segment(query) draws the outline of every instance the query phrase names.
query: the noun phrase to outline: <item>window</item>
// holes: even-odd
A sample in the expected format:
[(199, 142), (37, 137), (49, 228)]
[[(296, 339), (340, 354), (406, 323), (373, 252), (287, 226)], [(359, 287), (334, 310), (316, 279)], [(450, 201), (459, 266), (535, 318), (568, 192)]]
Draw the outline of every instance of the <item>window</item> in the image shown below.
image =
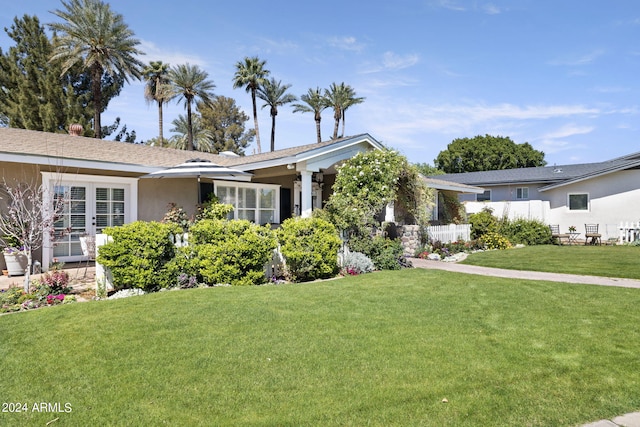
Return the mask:
[(516, 188), (516, 199), (519, 200), (525, 200), (529, 198), (528, 189), (528, 187), (520, 187)]
[(230, 204), (234, 206), (234, 211), (229, 214), (229, 219), (244, 219), (261, 224), (271, 224), (279, 222), (279, 213), (277, 209), (278, 203), (279, 186), (267, 184), (247, 184), (241, 183), (235, 184), (225, 183), (216, 183), (216, 195), (221, 203)]
[(588, 194), (569, 194), (569, 210), (574, 211), (583, 211), (588, 210)]
[(485, 190), (484, 193), (480, 194), (476, 194), (476, 201), (490, 201), (491, 199), (491, 190)]

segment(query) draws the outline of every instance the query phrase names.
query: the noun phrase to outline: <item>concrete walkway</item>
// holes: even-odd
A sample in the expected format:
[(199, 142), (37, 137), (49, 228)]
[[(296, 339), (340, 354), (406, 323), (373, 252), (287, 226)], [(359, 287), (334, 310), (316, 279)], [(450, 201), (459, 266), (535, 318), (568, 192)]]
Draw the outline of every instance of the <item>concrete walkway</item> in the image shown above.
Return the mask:
[[(436, 269), (460, 273), (482, 275), (505, 278), (550, 281), (569, 283), (608, 286), (614, 286), (640, 289), (640, 280), (577, 275), (528, 271), (511, 270), (467, 265), (454, 262), (435, 261), (412, 258), (411, 260), (415, 268)], [(581, 427), (640, 427), (640, 411), (619, 416), (610, 420), (601, 420), (584, 425)]]
[(624, 287), (629, 288), (636, 288), (640, 289), (640, 280), (579, 275), (556, 273), (550, 273), (530, 271), (513, 270), (467, 265), (454, 262), (437, 261), (425, 260), (417, 258), (411, 258), (414, 267), (429, 269), (436, 269), (462, 273), (517, 279), (552, 281), (569, 283)]

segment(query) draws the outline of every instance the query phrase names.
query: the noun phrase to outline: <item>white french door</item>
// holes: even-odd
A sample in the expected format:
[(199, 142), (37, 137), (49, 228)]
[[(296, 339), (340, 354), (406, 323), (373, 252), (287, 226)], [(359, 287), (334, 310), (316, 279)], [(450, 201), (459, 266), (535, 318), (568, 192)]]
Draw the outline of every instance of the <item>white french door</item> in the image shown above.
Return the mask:
[(94, 235), (103, 231), (106, 227), (122, 225), (127, 221), (127, 187), (122, 185), (110, 185), (87, 183), (80, 183), (68, 184), (62, 183), (54, 186), (53, 192), (55, 200), (62, 200), (63, 207), (59, 220), (54, 224), (53, 249), (53, 257), (63, 261), (70, 261), (83, 255), (80, 243), (80, 236), (87, 234)]
[(47, 187), (53, 204), (55, 200), (62, 201), (61, 212), (54, 226), (53, 233), (49, 236), (45, 236), (45, 244), (43, 250), (43, 264), (48, 265), (52, 261), (70, 262), (82, 260), (83, 254), (80, 242), (80, 236), (87, 234), (94, 235), (102, 232), (107, 227), (123, 225), (136, 219), (137, 213), (137, 179), (79, 175), (61, 176), (57, 174), (50, 174), (46, 176), (43, 172), (43, 182), (49, 178)]

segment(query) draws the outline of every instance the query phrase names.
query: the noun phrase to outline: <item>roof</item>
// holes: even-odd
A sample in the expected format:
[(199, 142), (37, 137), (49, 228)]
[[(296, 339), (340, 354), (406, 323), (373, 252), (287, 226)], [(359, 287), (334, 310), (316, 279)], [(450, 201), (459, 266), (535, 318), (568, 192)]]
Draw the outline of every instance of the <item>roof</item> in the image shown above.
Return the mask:
[(364, 134), (313, 144), (304, 145), (265, 153), (236, 157), (200, 152), (196, 152), (75, 136), (70, 135), (11, 128), (0, 128), (0, 152), (3, 161), (26, 162), (34, 164), (56, 165), (64, 158), (64, 165), (100, 169), (147, 173), (164, 168), (171, 167), (197, 157), (224, 166), (235, 166), (245, 170), (260, 167), (263, 163), (265, 167), (286, 163), (290, 159), (319, 152), (325, 152), (334, 148), (365, 141), (375, 148), (382, 146), (368, 134)]
[(431, 177), (425, 177), (424, 179), (427, 185), (431, 188), (438, 190), (450, 191), (454, 191), (462, 193), (468, 193), (481, 194), (484, 192), (484, 188), (454, 182), (435, 178)]
[(573, 183), (619, 171), (640, 167), (640, 153), (635, 153), (609, 160), (603, 162), (549, 166), (473, 172), (438, 175), (437, 179), (463, 184), (486, 187), (502, 185), (529, 184), (541, 184), (539, 191), (544, 191)]

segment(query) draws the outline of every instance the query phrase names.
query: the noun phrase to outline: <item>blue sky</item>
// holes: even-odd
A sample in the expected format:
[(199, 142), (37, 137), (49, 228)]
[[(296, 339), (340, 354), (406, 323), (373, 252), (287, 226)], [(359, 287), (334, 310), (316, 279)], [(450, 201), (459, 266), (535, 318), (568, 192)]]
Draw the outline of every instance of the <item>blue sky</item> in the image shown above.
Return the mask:
[[(234, 98), (241, 109), (251, 115), (251, 99), (245, 91), (231, 87), (235, 63), (246, 56), (259, 56), (275, 78), (293, 86), (289, 91), (298, 97), (310, 88), (326, 88), (333, 82), (350, 84), (366, 101), (346, 111), (346, 135), (369, 132), (374, 138), (406, 155), (412, 162), (430, 162), (454, 139), (486, 134), (508, 136), (518, 143), (528, 142), (543, 152), (549, 165), (600, 161), (640, 150), (640, 3), (635, 0), (600, 1), (590, 0), (412, 0), (380, 1), (326, 0), (319, 2), (273, 0), (250, 0), (231, 2), (113, 0), (109, 2), (140, 39), (145, 62), (157, 59), (169, 64), (192, 63), (204, 68), (216, 85), (216, 94)], [(157, 136), (157, 109), (143, 100), (143, 82), (134, 82), (112, 101), (102, 119), (105, 125), (118, 115), (142, 140)], [(293, 114), (290, 106), (280, 108), (276, 126), (276, 149), (315, 142), (315, 126), (312, 114)], [(0, 1), (0, 27), (9, 27), (15, 16), (37, 15), (44, 24), (58, 19), (49, 12), (63, 7), (57, 0)], [(268, 150), (271, 121), (267, 107), (258, 113), (263, 150)], [(171, 120), (184, 113), (184, 106), (173, 103), (165, 108), (165, 135), (170, 134)], [(323, 140), (331, 136), (333, 124), (332, 111), (325, 110), (322, 123)], [(2, 31), (0, 45), (5, 51), (12, 43)], [(246, 150), (249, 155), (255, 148), (255, 142)]]

